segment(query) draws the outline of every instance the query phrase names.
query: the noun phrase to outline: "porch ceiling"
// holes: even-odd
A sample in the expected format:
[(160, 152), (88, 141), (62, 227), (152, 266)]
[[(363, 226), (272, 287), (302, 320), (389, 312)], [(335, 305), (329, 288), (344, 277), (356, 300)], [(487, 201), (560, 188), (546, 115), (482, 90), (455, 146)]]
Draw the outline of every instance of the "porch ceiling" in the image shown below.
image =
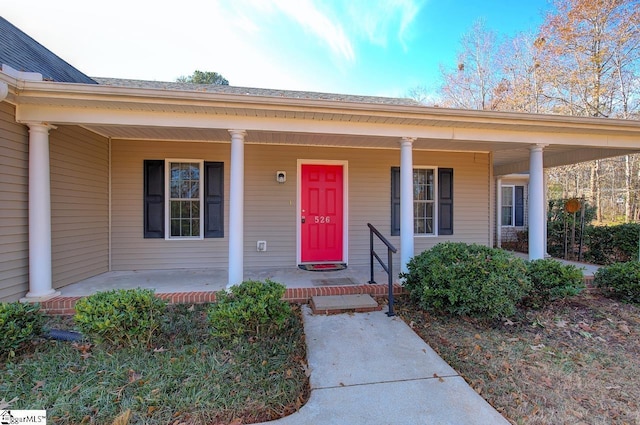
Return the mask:
[(640, 121), (459, 110), (419, 106), (389, 99), (345, 97), (306, 93), (284, 92), (278, 96), (270, 92), (244, 92), (239, 88), (224, 92), (176, 89), (172, 87), (131, 87), (53, 83), (49, 82), (22, 82), (21, 88), (13, 87), (8, 100), (16, 105), (16, 117), (19, 122), (45, 122), (57, 125), (79, 125), (111, 139), (169, 141), (230, 142), (228, 129), (247, 129), (246, 143), (385, 149), (399, 150), (399, 140), (403, 137), (415, 138), (414, 149), (421, 150), (488, 152), (493, 153), (494, 173), (498, 175), (528, 171), (529, 146), (545, 143), (544, 164), (549, 167), (626, 154), (640, 151)]
[[(494, 142), (437, 138), (417, 138), (414, 144), (414, 150), (421, 150), (493, 153), (493, 161), (497, 175), (528, 171), (529, 146), (534, 143), (511, 143), (499, 141)], [(310, 146), (399, 150), (398, 137), (380, 136), (366, 136), (343, 134), (328, 134), (268, 131), (255, 130), (248, 132), (245, 141), (249, 144), (301, 145)], [(172, 127), (84, 125), (89, 130), (113, 139), (190, 142), (218, 142), (227, 143), (229, 139), (228, 129), (176, 128)], [(574, 145), (550, 145), (545, 148), (544, 155), (545, 166), (550, 167), (638, 152), (640, 149), (631, 149)]]

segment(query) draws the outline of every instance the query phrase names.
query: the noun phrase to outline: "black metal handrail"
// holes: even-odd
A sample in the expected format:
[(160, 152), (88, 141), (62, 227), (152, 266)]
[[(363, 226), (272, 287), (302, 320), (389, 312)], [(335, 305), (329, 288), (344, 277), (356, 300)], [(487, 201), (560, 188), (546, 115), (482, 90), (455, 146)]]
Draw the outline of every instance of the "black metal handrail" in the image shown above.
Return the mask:
[[(394, 303), (393, 292), (393, 280), (392, 276), (393, 264), (393, 259), (392, 255), (398, 251), (371, 223), (366, 223), (370, 230), (370, 279), (369, 284), (375, 284), (374, 275), (374, 266), (373, 259), (376, 258), (379, 263), (387, 274), (388, 276), (388, 299), (389, 309), (386, 314), (390, 317), (395, 315), (393, 308)], [(386, 265), (375, 251), (374, 248), (374, 234), (387, 246), (387, 263)]]

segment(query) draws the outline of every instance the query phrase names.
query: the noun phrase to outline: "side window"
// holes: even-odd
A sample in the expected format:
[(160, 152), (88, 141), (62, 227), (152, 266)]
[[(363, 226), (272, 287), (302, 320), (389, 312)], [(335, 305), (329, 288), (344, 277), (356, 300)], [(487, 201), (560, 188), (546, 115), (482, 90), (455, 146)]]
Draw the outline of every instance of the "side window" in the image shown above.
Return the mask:
[(501, 222), (503, 226), (514, 226), (513, 216), (514, 217), (513, 211), (514, 205), (514, 186), (502, 186), (502, 201)]
[[(449, 168), (414, 168), (413, 174), (414, 235), (453, 235), (453, 169)], [(391, 167), (391, 235), (400, 235), (400, 167)]]
[(224, 237), (224, 164), (219, 162), (156, 160), (144, 160), (144, 238), (193, 239)]
[(520, 227), (524, 226), (524, 186), (520, 185), (502, 185), (502, 196), (501, 200), (502, 204), (501, 221), (502, 226), (516, 226)]

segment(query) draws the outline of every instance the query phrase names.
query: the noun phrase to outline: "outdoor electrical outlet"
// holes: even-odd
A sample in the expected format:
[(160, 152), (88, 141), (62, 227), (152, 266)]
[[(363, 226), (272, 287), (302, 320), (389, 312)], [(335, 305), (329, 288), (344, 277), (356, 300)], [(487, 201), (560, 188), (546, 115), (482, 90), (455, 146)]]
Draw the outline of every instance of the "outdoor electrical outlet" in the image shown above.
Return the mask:
[(262, 252), (267, 251), (267, 242), (265, 241), (257, 241), (257, 250), (258, 252)]

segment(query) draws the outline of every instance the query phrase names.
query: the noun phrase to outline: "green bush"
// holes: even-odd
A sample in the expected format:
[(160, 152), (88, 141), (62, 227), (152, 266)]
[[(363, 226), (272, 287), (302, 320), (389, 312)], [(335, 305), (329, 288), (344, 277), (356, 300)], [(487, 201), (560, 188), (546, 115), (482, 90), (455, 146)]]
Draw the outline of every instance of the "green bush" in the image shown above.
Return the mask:
[(541, 308), (553, 301), (576, 295), (584, 288), (583, 273), (576, 267), (572, 265), (565, 265), (556, 260), (550, 259), (540, 259), (531, 261), (527, 263), (528, 275), (532, 284), (531, 289), (523, 301), (524, 305), (535, 308)]
[(636, 261), (632, 261), (624, 263), (619, 263), (600, 268), (596, 273), (594, 277), (594, 284), (601, 289), (606, 296), (631, 303), (640, 303), (640, 262)]
[(156, 297), (152, 289), (124, 289), (100, 292), (77, 301), (75, 308), (76, 312), (74, 319), (80, 330), (95, 342), (100, 343), (106, 343), (117, 346), (134, 346), (148, 344), (159, 332), (162, 316), (166, 308), (166, 302)]
[(7, 357), (14, 357), (16, 352), (22, 345), (41, 333), (43, 321), (43, 315), (38, 304), (30, 304), (15, 302), (11, 303), (0, 303), (0, 358)]
[(475, 244), (471, 245), (461, 243), (445, 242), (412, 258), (408, 265), (408, 273), (400, 275), (406, 280), (405, 287), (413, 298), (425, 309), (433, 309), (459, 315), (466, 315), (483, 318), (495, 318), (512, 316), (515, 312), (517, 304), (529, 290), (530, 283), (525, 262), (505, 251)]
[(638, 241), (640, 233), (640, 224), (636, 223), (628, 223), (611, 226), (590, 226), (585, 231), (586, 251), (584, 257), (586, 261), (598, 264), (610, 264), (621, 262), (635, 261), (638, 257)]
[(228, 338), (246, 335), (257, 335), (263, 332), (282, 330), (292, 313), (290, 305), (281, 299), (285, 292), (285, 286), (268, 279), (264, 282), (258, 281), (245, 281), (238, 285), (232, 286), (229, 291), (221, 291), (216, 294), (217, 302), (210, 306), (207, 315), (211, 328), (211, 334), (216, 337)]

